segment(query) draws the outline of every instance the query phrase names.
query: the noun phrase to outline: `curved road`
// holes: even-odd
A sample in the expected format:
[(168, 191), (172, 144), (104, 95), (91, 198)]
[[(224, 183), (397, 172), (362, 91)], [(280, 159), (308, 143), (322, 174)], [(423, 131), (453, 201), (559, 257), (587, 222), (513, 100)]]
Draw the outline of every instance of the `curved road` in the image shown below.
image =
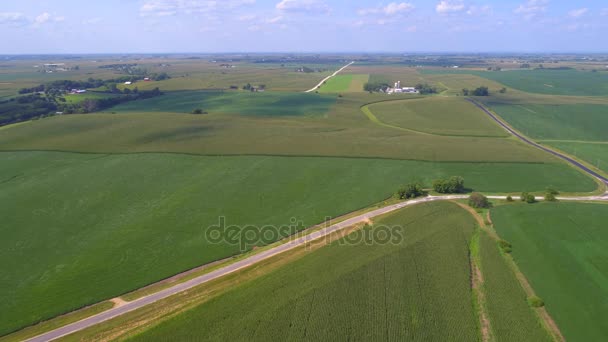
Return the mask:
[(356, 62), (353, 61), (348, 64), (344, 66), (340, 69), (335, 72), (331, 75), (327, 77), (322, 80), (314, 87), (304, 92), (308, 93), (312, 92), (316, 90), (322, 86), (324, 82), (325, 82), (333, 77), (337, 75), (342, 71)]
[(500, 120), (497, 116), (490, 112), (487, 108), (476, 101), (467, 97), (467, 100), (479, 108), (492, 118), (496, 122), (502, 127), (522, 141), (530, 145), (540, 149), (555, 156), (564, 160), (574, 166), (582, 170), (593, 177), (608, 185), (608, 178), (605, 177), (592, 170), (581, 163), (565, 155), (545, 147), (527, 138), (520, 134)]

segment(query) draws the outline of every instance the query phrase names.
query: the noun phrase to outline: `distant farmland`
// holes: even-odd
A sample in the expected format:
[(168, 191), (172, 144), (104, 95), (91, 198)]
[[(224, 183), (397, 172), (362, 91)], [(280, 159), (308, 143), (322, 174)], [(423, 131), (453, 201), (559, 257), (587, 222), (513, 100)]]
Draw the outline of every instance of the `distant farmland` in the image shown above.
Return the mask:
[(422, 74), (471, 74), (495, 81), (505, 85), (525, 92), (556, 95), (597, 96), (603, 96), (608, 95), (608, 85), (605, 74), (598, 72), (570, 70), (552, 70), (548, 69), (493, 71), (435, 69), (433, 70), (422, 70)]
[[(471, 303), (470, 272), (468, 245), (475, 222), (467, 212), (450, 203), (432, 203), (406, 209), (375, 222), (371, 232), (379, 225), (394, 226), (407, 238), (392, 244), (367, 244), (363, 242), (340, 246), (338, 242), (307, 255), (299, 260), (267, 275), (237, 287), (223, 295), (175, 317), (135, 337), (135, 341), (164, 340), (214, 339), (235, 341), (248, 340), (342, 340), (346, 339), (383, 340), (397, 340), (478, 341), (477, 319)], [(349, 238), (352, 242), (362, 232), (354, 232)]]
[(608, 259), (608, 231), (605, 226), (608, 221), (608, 204), (560, 203), (556, 204), (544, 203), (533, 205), (519, 205), (501, 206), (491, 211), (499, 236), (513, 244), (513, 257), (539, 296), (544, 300), (547, 309), (555, 320), (566, 339), (574, 341), (601, 341), (608, 335), (608, 327), (605, 323), (608, 316)]

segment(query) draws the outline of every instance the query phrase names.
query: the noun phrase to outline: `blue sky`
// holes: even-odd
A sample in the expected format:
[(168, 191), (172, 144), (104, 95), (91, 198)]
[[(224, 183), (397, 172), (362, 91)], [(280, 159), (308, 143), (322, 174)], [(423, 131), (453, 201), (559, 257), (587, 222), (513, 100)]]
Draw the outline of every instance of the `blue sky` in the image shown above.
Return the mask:
[(383, 1), (367, 0), (226, 0), (207, 1), (193, 0), (107, 0), (103, 1), (47, 0), (2, 1), (0, 5), (0, 29), (3, 39), (0, 54), (39, 53), (244, 52), (378, 52), (608, 52), (608, 2), (604, 0), (573, 1), (557, 0), (432, 0)]

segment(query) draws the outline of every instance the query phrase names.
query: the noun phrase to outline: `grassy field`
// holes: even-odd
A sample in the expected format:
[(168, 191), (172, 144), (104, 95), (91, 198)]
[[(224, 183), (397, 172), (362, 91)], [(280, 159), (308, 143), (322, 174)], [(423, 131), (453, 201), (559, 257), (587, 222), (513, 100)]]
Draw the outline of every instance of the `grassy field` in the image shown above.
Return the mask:
[[(361, 110), (363, 104), (386, 99), (386, 96), (365, 93), (353, 94), (346, 93), (331, 106), (326, 116), (294, 115), (286, 116), (279, 113), (308, 113), (293, 107), (299, 101), (280, 100), (282, 105), (261, 103), (260, 107), (271, 108), (265, 115), (227, 115), (212, 111), (206, 115), (199, 115), (159, 113), (145, 110), (155, 110), (155, 106), (166, 105), (166, 110), (174, 110), (172, 97), (157, 99), (153, 102), (136, 101), (128, 105), (133, 107), (117, 107), (111, 110), (125, 110), (116, 115), (102, 114), (67, 115), (45, 119), (7, 129), (0, 136), (0, 150), (52, 150), (98, 152), (176, 152), (213, 155), (235, 154), (364, 157), (438, 161), (501, 162), (532, 162), (555, 163), (557, 159), (512, 139), (488, 137), (436, 136), (384, 127), (369, 120)], [(232, 96), (244, 96), (243, 102), (227, 103), (225, 108), (230, 107), (251, 113), (263, 113), (256, 107), (247, 108), (245, 100), (252, 96), (261, 102), (267, 95), (269, 99), (275, 98), (269, 94), (237, 94)], [(190, 111), (204, 99), (195, 93), (191, 103), (179, 105), (183, 111)], [(143, 112), (126, 112), (138, 110)]]
[(605, 323), (608, 316), (608, 257), (607, 250), (608, 232), (605, 228), (608, 217), (608, 205), (600, 204), (568, 203), (544, 203), (533, 205), (523, 205), (501, 206), (492, 211), (493, 220), (500, 236), (513, 244), (513, 257), (537, 293), (544, 300), (547, 309), (568, 341), (601, 341), (608, 335), (608, 327)]
[(551, 341), (550, 337), (527, 302), (526, 294), (501, 254), (496, 241), (484, 231), (480, 236), (480, 249), (481, 265), (484, 282), (484, 289), (486, 293), (486, 304), (493, 335), (496, 341)]
[(429, 187), (434, 179), (454, 175), (464, 176), (468, 187), (483, 191), (541, 190), (551, 185), (561, 190), (582, 190), (581, 185), (594, 189), (594, 183), (575, 171), (558, 165), (439, 163), (369, 159), (257, 157), (207, 157), (166, 154), (107, 155), (46, 152), (1, 152), (0, 182), (4, 186), (0, 198), (0, 214), (3, 218), (0, 262), (6, 266), (2, 273), (0, 311), (11, 317), (0, 317), (0, 334), (54, 315), (121, 294), (191, 268), (238, 253), (239, 245), (210, 245), (204, 238), (205, 228), (218, 222), (218, 216), (226, 216), (230, 225), (287, 225), (292, 217), (302, 220), (306, 227), (323, 221), (326, 216), (336, 216), (361, 208), (390, 196), (399, 185), (418, 180)]
[(439, 69), (424, 69), (420, 72), (424, 74), (469, 74), (479, 76), (525, 92), (559, 95), (603, 96), (608, 95), (608, 74), (597, 72), (570, 70), (551, 70), (547, 69), (525, 70), (491, 71), (461, 70)]
[(487, 115), (472, 104), (461, 98), (451, 97), (433, 97), (427, 98), (398, 101), (391, 101), (374, 104), (368, 107), (378, 119), (388, 124), (427, 133), (442, 135), (475, 136), (508, 137), (508, 135), (502, 128), (489, 119)]
[[(244, 340), (358, 340), (450, 340), (473, 341), (478, 339), (475, 314), (471, 305), (470, 268), (468, 257), (468, 243), (475, 223), (468, 213), (451, 203), (432, 203), (402, 210), (374, 223), (374, 228), (364, 230), (371, 233), (381, 225), (396, 226), (395, 230), (407, 238), (397, 243), (386, 244), (358, 242), (341, 245), (342, 240), (321, 249), (256, 280), (246, 283), (189, 311), (183, 313), (134, 338), (134, 341), (208, 339), (239, 341)], [(348, 240), (353, 241), (364, 234), (359, 231), (350, 235)]]
[(515, 105), (511, 104), (489, 103), (489, 106), (511, 125), (528, 136), (538, 140), (548, 139), (563, 140), (575, 140), (608, 141), (608, 114), (608, 106), (604, 105), (585, 104), (559, 105), (535, 104), (521, 104)]
[(586, 161), (592, 165), (608, 173), (608, 143), (602, 144), (594, 143), (572, 142), (543, 142), (543, 144), (557, 148), (561, 150)]
[(268, 92), (260, 93), (235, 91), (231, 92), (185, 91), (168, 93), (158, 97), (144, 100), (130, 102), (113, 107), (109, 110), (119, 113), (128, 112), (162, 112), (191, 113), (194, 109), (199, 108), (212, 113), (228, 113), (246, 115), (271, 116), (290, 116), (294, 115), (321, 116), (325, 115), (336, 100), (335, 96), (322, 95), (305, 93), (286, 93)]
[(362, 92), (364, 84), (368, 81), (370, 75), (358, 74), (341, 74), (331, 78), (319, 89), (319, 93), (330, 93), (353, 92)]

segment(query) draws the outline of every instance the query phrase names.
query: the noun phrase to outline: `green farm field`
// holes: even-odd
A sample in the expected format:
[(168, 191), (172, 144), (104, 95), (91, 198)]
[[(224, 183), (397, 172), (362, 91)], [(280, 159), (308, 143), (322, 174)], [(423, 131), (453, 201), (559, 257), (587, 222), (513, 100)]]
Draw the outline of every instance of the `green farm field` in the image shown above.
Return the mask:
[(222, 92), (208, 91), (185, 91), (183, 92), (170, 92), (158, 97), (137, 101), (130, 102), (113, 107), (111, 110), (118, 113), (129, 112), (163, 112), (190, 113), (197, 108), (210, 112), (265, 116), (324, 116), (336, 100), (335, 96), (304, 93), (265, 92), (261, 93), (233, 91)]
[[(229, 115), (211, 110), (209, 115), (197, 115), (146, 111), (162, 105), (164, 110), (176, 110), (172, 105), (181, 106), (183, 111), (191, 111), (205, 99), (195, 92), (191, 103), (186, 105), (180, 104), (167, 97), (156, 99), (152, 102), (139, 101), (112, 108), (117, 114), (64, 115), (35, 121), (6, 129), (0, 137), (0, 150), (52, 150), (86, 152), (173, 152), (212, 155), (279, 155), (365, 157), (432, 161), (558, 163), (558, 160), (511, 138), (442, 136), (406, 131), (380, 125), (369, 120), (361, 109), (363, 104), (385, 99), (386, 96), (366, 94), (346, 94), (341, 98), (312, 94), (310, 98), (319, 99), (316, 107), (325, 106), (327, 101), (336, 101), (325, 116), (293, 115), (279, 115), (287, 113), (304, 113), (298, 109), (290, 108), (299, 101), (278, 100), (281, 105), (259, 103), (262, 107), (273, 108), (267, 115)], [(263, 113), (255, 107), (247, 108), (247, 101), (226, 104), (226, 108), (251, 113)], [(277, 99), (272, 95), (235, 93), (237, 99)], [(309, 99), (303, 94), (296, 94), (296, 99)]]
[(472, 136), (501, 137), (509, 136), (502, 128), (489, 119), (487, 115), (474, 105), (461, 98), (451, 97), (432, 97), (426, 98), (398, 101), (388, 101), (370, 105), (369, 109), (378, 119), (387, 124), (425, 133), (441, 135)]
[(608, 74), (604, 73), (587, 71), (567, 70), (519, 70), (497, 71), (461, 70), (437, 69), (424, 69), (420, 71), (424, 74), (469, 74), (488, 79), (525, 92), (556, 95), (595, 96), (604, 96), (608, 95)]
[[(475, 222), (468, 213), (454, 204), (445, 202), (426, 204), (402, 210), (375, 221), (373, 227), (352, 233), (347, 237), (259, 278), (241, 285), (220, 296), (169, 319), (133, 338), (134, 341), (164, 340), (228, 340), (232, 341), (307, 340), (399, 340), (474, 341), (479, 339), (470, 284), (469, 243)], [(394, 231), (407, 238), (386, 244), (368, 243), (357, 239), (378, 229), (380, 225), (395, 227)]]
[(586, 104), (557, 105), (539, 104), (505, 104), (488, 102), (489, 106), (513, 127), (536, 140), (569, 140), (592, 141), (603, 141), (608, 142), (608, 109), (608, 105)]
[(586, 161), (590, 164), (607, 173), (608, 173), (608, 142), (604, 143), (595, 143), (573, 142), (557, 142), (543, 142), (543, 144), (556, 148)]
[(486, 304), (494, 341), (551, 341), (550, 337), (537, 316), (527, 302), (527, 297), (525, 292), (499, 250), (497, 241), (492, 238), (483, 230), (480, 234), (479, 243), (481, 266), (484, 282), (484, 289), (486, 293)]
[(564, 191), (592, 190), (596, 185), (580, 173), (556, 164), (431, 163), (401, 160), (285, 157), (212, 157), (156, 153), (112, 155), (47, 152), (2, 152), (0, 164), (0, 182), (4, 188), (0, 195), (3, 239), (0, 243), (0, 262), (7, 266), (2, 274), (0, 312), (10, 314), (10, 318), (0, 315), (0, 335), (55, 315), (122, 294), (175, 274), (240, 252), (238, 245), (210, 244), (203, 238), (206, 227), (215, 224), (219, 216), (226, 216), (229, 224), (280, 225), (289, 223), (292, 217), (298, 218), (307, 227), (322, 222), (326, 216), (339, 216), (390, 197), (401, 184), (418, 181), (429, 187), (434, 179), (455, 175), (464, 176), (468, 187), (481, 191), (533, 191), (552, 186)]
[(556, 322), (565, 338), (570, 341), (601, 341), (608, 335), (608, 327), (605, 323), (605, 319), (608, 315), (608, 232), (605, 228), (608, 220), (608, 205), (602, 204), (570, 203), (541, 203), (533, 205), (517, 205), (501, 206), (492, 210), (492, 218), (499, 236), (513, 244), (513, 257), (538, 295), (544, 300), (547, 309)]

